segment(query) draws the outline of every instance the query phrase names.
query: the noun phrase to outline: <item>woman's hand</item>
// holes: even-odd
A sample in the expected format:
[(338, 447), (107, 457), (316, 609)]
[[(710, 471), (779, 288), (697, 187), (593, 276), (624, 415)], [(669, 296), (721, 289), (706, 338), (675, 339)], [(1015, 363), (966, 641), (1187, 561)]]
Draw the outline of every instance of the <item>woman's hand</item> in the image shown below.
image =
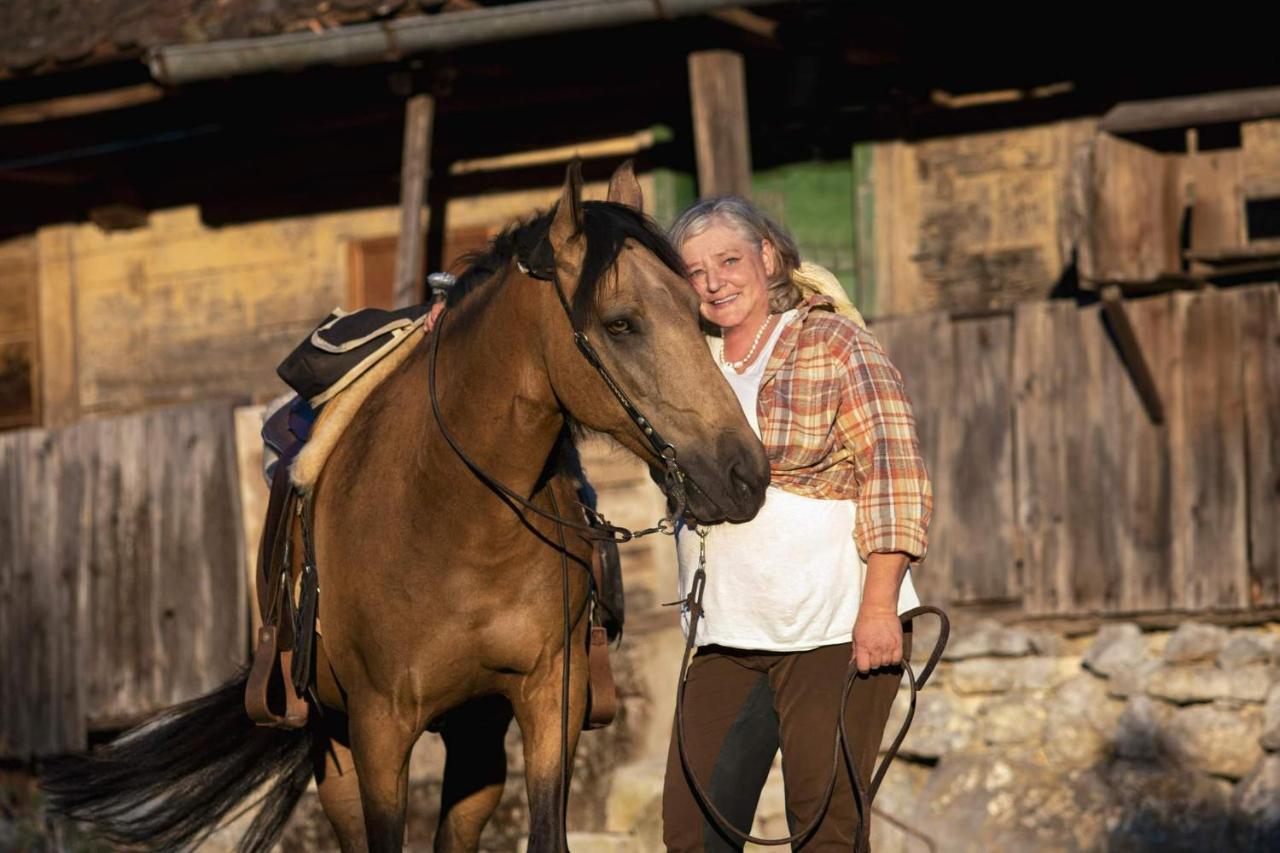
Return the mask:
[(903, 635), (902, 624), (894, 608), (881, 607), (864, 602), (860, 608), (852, 633), (852, 644), (851, 663), (855, 663), (859, 672), (867, 673), (872, 670), (901, 663), (903, 656)]
[(899, 664), (903, 657), (903, 632), (897, 609), (900, 587), (908, 565), (908, 555), (899, 552), (887, 553), (874, 552), (867, 558), (867, 571), (862, 600), (852, 633), (851, 663), (856, 663), (859, 672), (866, 673), (874, 669)]

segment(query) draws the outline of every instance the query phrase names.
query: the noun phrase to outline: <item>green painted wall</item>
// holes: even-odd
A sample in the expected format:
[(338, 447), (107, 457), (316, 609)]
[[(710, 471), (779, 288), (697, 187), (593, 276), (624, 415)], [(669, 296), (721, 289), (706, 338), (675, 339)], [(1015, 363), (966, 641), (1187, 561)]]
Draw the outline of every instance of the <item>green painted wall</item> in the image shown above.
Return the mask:
[(855, 266), (853, 300), (867, 318), (878, 315), (878, 292), (876, 276), (876, 252), (874, 174), (874, 159), (875, 143), (861, 143), (853, 146), (852, 155), (853, 187), (852, 211)]
[(691, 174), (670, 169), (663, 168), (653, 170), (655, 197), (651, 203), (646, 199), (646, 209), (664, 229), (672, 225), (677, 215), (697, 199), (695, 177)]
[[(824, 266), (835, 274), (856, 304), (862, 307), (864, 294), (860, 292), (857, 225), (861, 221), (855, 215), (855, 160), (795, 163), (756, 172), (753, 178), (754, 199), (764, 210), (784, 224), (796, 240), (804, 259)], [(697, 198), (695, 176), (670, 169), (658, 169), (653, 171), (655, 190), (651, 213), (663, 227), (668, 227), (677, 215)], [(870, 189), (869, 177), (864, 176), (866, 191)], [(869, 229), (869, 211), (866, 220)]]
[(836, 275), (851, 298), (857, 303), (853, 200), (854, 189), (853, 170), (850, 160), (795, 163), (755, 173), (753, 181), (755, 202), (786, 226), (796, 240), (804, 259), (824, 266)]

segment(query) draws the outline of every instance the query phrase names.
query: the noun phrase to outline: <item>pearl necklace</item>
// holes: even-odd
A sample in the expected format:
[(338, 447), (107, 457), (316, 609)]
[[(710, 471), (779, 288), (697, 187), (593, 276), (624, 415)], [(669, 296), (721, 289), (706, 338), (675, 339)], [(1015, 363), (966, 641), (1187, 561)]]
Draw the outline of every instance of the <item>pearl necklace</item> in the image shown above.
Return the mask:
[(751, 360), (762, 338), (764, 331), (768, 327), (774, 314), (769, 314), (759, 327), (752, 344), (748, 352), (742, 359), (735, 361), (729, 361), (724, 358), (724, 349), (722, 346), (721, 357), (721, 363), (726, 367), (739, 371)]

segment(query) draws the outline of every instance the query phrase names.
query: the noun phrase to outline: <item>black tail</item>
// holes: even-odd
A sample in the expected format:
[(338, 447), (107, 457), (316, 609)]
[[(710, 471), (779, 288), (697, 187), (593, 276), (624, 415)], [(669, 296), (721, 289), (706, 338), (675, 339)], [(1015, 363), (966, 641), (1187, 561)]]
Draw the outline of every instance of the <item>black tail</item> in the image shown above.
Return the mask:
[(149, 849), (174, 849), (190, 846), (226, 818), (237, 805), (256, 792), (262, 805), (241, 843), (243, 851), (267, 851), (273, 845), (310, 780), (312, 739), (307, 729), (284, 731), (256, 726), (248, 717), (243, 706), (245, 675), (204, 696), (167, 710), (90, 754), (57, 758), (43, 765), (41, 783), (55, 812), (94, 824), (104, 835), (122, 844), (144, 844)]

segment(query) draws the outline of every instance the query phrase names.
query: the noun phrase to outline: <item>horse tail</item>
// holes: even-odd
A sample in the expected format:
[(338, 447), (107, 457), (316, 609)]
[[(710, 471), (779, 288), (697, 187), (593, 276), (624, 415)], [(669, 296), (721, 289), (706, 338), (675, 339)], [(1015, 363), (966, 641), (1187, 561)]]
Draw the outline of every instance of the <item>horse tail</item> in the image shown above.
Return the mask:
[(269, 851), (311, 779), (313, 739), (310, 729), (284, 730), (256, 726), (246, 714), (243, 703), (247, 672), (211, 693), (161, 712), (92, 753), (60, 757), (43, 763), (41, 784), (54, 812), (92, 824), (107, 837), (121, 844), (144, 844), (149, 850), (189, 848), (213, 831), (252, 793), (261, 807), (240, 843), (242, 851)]

